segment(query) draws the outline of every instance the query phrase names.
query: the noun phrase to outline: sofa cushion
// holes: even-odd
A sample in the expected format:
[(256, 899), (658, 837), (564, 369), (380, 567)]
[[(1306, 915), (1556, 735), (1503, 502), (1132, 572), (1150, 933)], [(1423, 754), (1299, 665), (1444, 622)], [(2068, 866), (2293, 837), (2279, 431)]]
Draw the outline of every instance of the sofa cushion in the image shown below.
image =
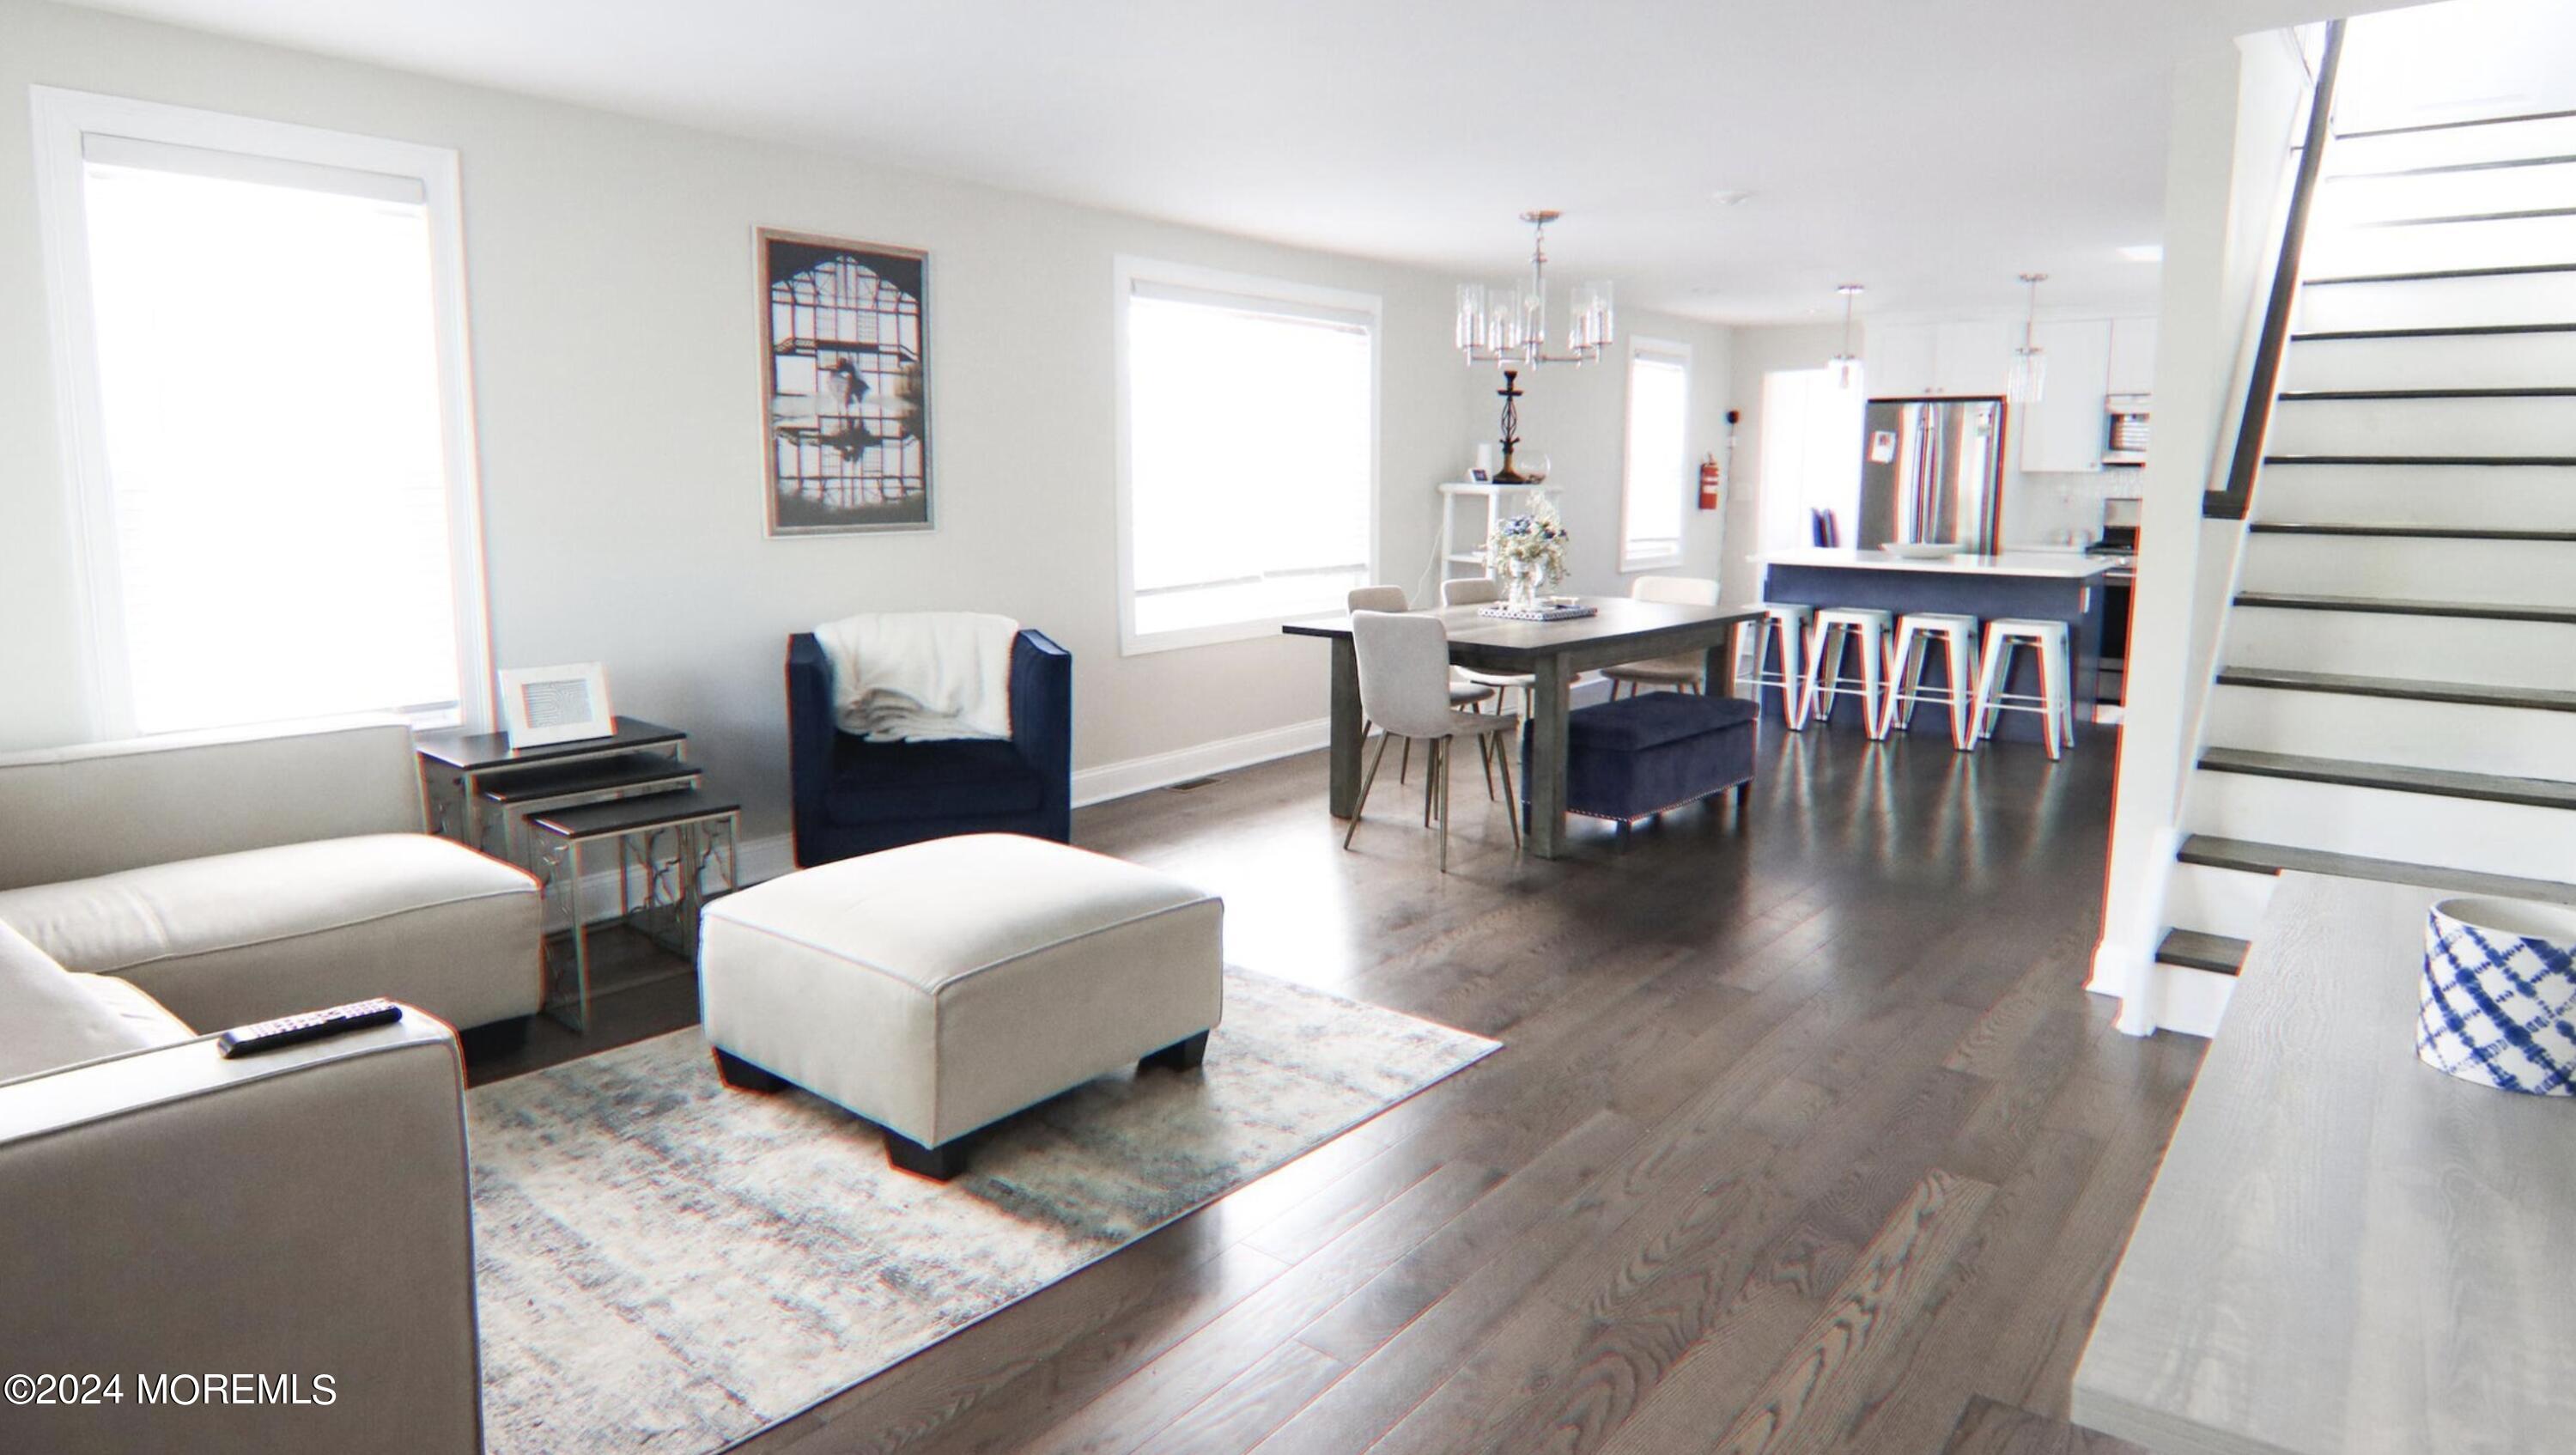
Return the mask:
[(1568, 715), (1568, 746), (1631, 752), (1753, 721), (1759, 714), (1755, 703), (1743, 699), (1676, 692), (1646, 693), (1578, 709)]
[(118, 975), (133, 982), (190, 1025), (209, 1031), (382, 994), (464, 1026), (533, 1012), (541, 1001), (540, 906), (536, 882), (523, 871), (443, 839), (410, 832), (298, 843), (151, 866), (90, 878), (0, 892), (0, 922), (14, 927), (66, 969)]
[(24, 936), (0, 922), (0, 1021), (9, 1031), (0, 1038), (0, 1082), (122, 1053), (191, 1039), (192, 1031), (126, 982), (67, 972)]
[(960, 818), (1031, 813), (1044, 803), (1046, 783), (1012, 742), (992, 740), (963, 740), (916, 743), (869, 743), (848, 733), (836, 734), (825, 804), (834, 820), (855, 823), (889, 819)]

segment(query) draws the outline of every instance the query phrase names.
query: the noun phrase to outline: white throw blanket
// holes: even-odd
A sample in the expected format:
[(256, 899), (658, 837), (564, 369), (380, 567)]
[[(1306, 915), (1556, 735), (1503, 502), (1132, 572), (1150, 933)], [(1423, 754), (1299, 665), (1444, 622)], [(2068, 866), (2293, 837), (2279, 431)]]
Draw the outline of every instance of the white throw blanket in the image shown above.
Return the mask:
[(1008, 738), (1010, 734), (1009, 677), (1018, 622), (1005, 616), (962, 612), (863, 613), (821, 625), (814, 632), (833, 667), (835, 717), (839, 728), (877, 742)]

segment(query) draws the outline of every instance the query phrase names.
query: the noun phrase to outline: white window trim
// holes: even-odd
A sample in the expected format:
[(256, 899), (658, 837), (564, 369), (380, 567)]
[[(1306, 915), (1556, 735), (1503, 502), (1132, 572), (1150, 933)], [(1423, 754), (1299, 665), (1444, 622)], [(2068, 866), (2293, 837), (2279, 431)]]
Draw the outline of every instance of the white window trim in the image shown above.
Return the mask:
[(491, 654), (470, 362), (458, 157), (453, 150), (55, 87), (31, 86), (32, 138), (55, 369), (58, 427), (74, 502), (71, 517), (84, 588), (77, 605), (88, 650), (81, 655), (92, 728), (99, 737), (130, 737), (135, 726), (124, 672), (109, 667), (125, 661), (120, 583), (115, 574), (113, 487), (109, 476), (89, 278), (82, 138), (99, 134), (346, 169), (417, 181), (427, 209), (457, 642), (459, 714), (468, 731), (489, 731), (493, 722)]
[[(1621, 433), (1619, 572), (1626, 574), (1685, 565), (1685, 554), (1678, 544), (1671, 552), (1652, 555), (1631, 555), (1629, 547), (1628, 441), (1633, 400), (1633, 364), (1639, 357), (1680, 363), (1684, 371), (1686, 396), (1692, 384), (1692, 350), (1688, 343), (1631, 335), (1627, 359), (1623, 361)], [(1682, 459), (1691, 460), (1690, 417), (1686, 401)], [(1687, 532), (1690, 501), (1682, 500), (1681, 527)], [(1671, 481), (1676, 493), (1687, 490), (1686, 480)]]
[[(1369, 322), (1369, 395), (1368, 568), (1372, 579), (1378, 574), (1380, 555), (1380, 485), (1383, 304), (1378, 296), (1120, 254), (1113, 258), (1113, 350), (1116, 470), (1117, 604), (1122, 657), (1273, 636), (1292, 621), (1326, 619), (1336, 611), (1297, 617), (1274, 616), (1143, 635), (1136, 629), (1132, 520), (1132, 425), (1130, 409), (1128, 303), (1135, 282), (1140, 281), (1365, 315)], [(1246, 441), (1246, 448), (1262, 448), (1261, 442)]]

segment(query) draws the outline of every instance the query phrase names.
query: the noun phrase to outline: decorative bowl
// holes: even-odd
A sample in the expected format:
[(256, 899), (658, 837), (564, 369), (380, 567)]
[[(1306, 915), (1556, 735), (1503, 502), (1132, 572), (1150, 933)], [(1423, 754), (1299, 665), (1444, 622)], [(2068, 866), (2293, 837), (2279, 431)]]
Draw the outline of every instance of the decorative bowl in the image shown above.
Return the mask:
[(1891, 555), (1907, 559), (1941, 559), (1959, 555), (1964, 548), (1958, 543), (1889, 543), (1883, 548)]
[(2417, 1058), (2449, 1076), (2509, 1091), (2553, 1097), (2576, 1094), (2576, 908), (2496, 898), (2453, 898), (2436, 903), (2428, 916), (2417, 1038)]

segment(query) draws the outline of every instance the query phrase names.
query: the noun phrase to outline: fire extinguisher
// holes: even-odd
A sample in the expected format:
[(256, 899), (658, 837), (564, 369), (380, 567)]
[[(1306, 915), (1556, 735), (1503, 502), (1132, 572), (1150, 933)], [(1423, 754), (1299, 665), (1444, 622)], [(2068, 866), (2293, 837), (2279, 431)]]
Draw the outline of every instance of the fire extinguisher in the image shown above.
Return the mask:
[(1721, 469), (1717, 456), (1713, 453), (1704, 456), (1699, 468), (1699, 489), (1698, 508), (1704, 511), (1718, 510), (1721, 505)]

